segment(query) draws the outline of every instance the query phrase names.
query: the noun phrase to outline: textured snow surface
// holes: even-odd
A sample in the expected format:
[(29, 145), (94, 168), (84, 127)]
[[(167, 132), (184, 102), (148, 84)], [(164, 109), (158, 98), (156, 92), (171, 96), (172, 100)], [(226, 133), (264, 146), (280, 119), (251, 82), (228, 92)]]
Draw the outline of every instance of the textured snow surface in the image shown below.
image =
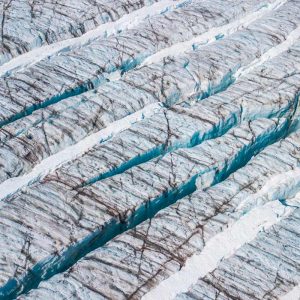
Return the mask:
[(0, 247), (0, 299), (242, 299), (275, 299), (300, 300), (300, 49), (300, 0), (126, 0), (42, 1), (2, 0), (0, 18)]

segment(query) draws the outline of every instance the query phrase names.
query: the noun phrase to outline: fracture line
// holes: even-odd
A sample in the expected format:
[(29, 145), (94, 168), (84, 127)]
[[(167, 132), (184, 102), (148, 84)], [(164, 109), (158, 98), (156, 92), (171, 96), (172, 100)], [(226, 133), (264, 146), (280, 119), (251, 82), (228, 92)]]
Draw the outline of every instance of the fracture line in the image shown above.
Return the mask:
[(72, 50), (74, 48), (81, 47), (88, 44), (92, 41), (102, 37), (106, 37), (117, 33), (126, 30), (136, 27), (141, 22), (147, 18), (163, 12), (167, 10), (176, 9), (181, 4), (187, 2), (185, 1), (162, 0), (150, 6), (146, 6), (122, 17), (116, 21), (103, 24), (94, 29), (87, 32), (80, 37), (68, 39), (40, 47), (18, 56), (12, 59), (0, 67), (0, 77), (10, 75), (14, 72), (34, 64), (48, 57), (56, 55), (63, 52)]
[(185, 53), (187, 51), (192, 50), (195, 44), (204, 45), (213, 42), (218, 39), (219, 35), (226, 36), (230, 35), (241, 29), (243, 29), (253, 22), (263, 17), (268, 13), (277, 9), (287, 1), (278, 0), (269, 5), (261, 7), (259, 10), (249, 14), (244, 17), (237, 20), (233, 22), (219, 27), (215, 27), (200, 35), (190, 40), (184, 42), (180, 42), (173, 45), (158, 52), (144, 60), (142, 66), (160, 62), (166, 57), (171, 56), (178, 56)]
[(11, 178), (0, 184), (0, 200), (16, 192), (22, 188), (38, 180), (57, 168), (64, 163), (71, 161), (81, 156), (94, 146), (109, 139), (117, 133), (129, 128), (134, 123), (151, 116), (163, 109), (162, 105), (158, 103), (154, 103), (149, 105), (138, 111), (119, 120), (112, 123), (107, 127), (83, 139), (79, 142), (43, 160), (33, 168), (31, 172), (23, 176)]

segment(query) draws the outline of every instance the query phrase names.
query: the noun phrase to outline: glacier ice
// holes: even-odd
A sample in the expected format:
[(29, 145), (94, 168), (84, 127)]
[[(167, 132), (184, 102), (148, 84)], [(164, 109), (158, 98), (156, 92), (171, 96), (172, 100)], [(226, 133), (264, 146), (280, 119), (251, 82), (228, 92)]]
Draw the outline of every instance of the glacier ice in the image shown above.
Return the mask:
[(299, 296), (300, 272), (299, 210), (300, 206), (300, 115), (299, 111), (300, 53), (300, 0), (215, 0), (79, 1), (28, 1), (4, 0), (1, 8), (0, 103), (0, 299), (206, 299), (281, 299)]

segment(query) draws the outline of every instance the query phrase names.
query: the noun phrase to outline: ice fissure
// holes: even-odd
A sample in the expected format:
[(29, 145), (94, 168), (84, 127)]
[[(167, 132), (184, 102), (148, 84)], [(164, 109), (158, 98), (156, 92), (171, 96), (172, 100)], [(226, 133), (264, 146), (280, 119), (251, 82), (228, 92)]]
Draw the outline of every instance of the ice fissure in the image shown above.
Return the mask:
[[(197, 190), (196, 180), (203, 176), (204, 180), (200, 187), (204, 189), (221, 182), (234, 172), (247, 164), (255, 154), (256, 155), (266, 147), (285, 137), (289, 132), (293, 119), (293, 115), (285, 119), (274, 123), (275, 125), (258, 136), (254, 135), (252, 141), (247, 145), (239, 149), (236, 155), (222, 164), (218, 164), (193, 176), (186, 182), (174, 188), (167, 190), (157, 198), (150, 200), (131, 211), (129, 211), (118, 219), (114, 219), (92, 233), (81, 241), (72, 245), (65, 250), (38, 263), (32, 268), (18, 279), (10, 279), (5, 285), (0, 288), (0, 297), (3, 299), (12, 299), (21, 294), (26, 293), (32, 289), (37, 288), (40, 282), (49, 278), (68, 269), (88, 253), (102, 246), (110, 240), (120, 234), (155, 216), (159, 211), (187, 196), (191, 194)], [(212, 173), (213, 180), (206, 180), (205, 175)]]
[(58, 1), (20, 1), (7, 1), (3, 7), (0, 29), (0, 65), (0, 85), (0, 299), (154, 299), (158, 298), (182, 300), (211, 299), (283, 299), (299, 296), (300, 270), (299, 242), (300, 202), (300, 115), (299, 111), (300, 53), (300, 0), (126, 0)]

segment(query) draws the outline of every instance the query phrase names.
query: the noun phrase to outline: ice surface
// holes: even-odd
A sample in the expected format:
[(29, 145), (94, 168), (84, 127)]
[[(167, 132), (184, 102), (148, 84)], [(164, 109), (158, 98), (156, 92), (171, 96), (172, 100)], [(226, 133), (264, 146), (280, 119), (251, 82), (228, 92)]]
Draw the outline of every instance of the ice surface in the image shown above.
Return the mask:
[[(0, 140), (6, 143), (0, 153), (0, 159), (4, 167), (0, 175), (0, 181), (28, 172), (43, 159), (63, 149), (68, 145), (75, 143), (88, 135), (105, 127), (109, 124), (152, 103), (159, 102), (169, 105), (182, 101), (189, 102), (202, 99), (226, 89), (233, 83), (235, 74), (241, 67), (249, 65), (257, 57), (257, 53), (267, 53), (279, 44), (282, 38), (282, 32), (278, 33), (278, 28), (284, 27), (286, 31), (293, 30), (295, 26), (289, 22), (289, 17), (281, 14), (291, 10), (291, 4), (281, 5), (277, 12), (279, 18), (268, 17), (272, 29), (266, 32), (261, 30), (261, 20), (254, 22), (247, 28), (215, 44), (190, 52), (174, 60), (167, 58), (162, 62), (140, 68), (127, 73), (119, 80), (105, 84), (94, 90), (61, 102), (57, 96), (41, 105), (47, 107), (40, 109), (38, 103), (24, 111), (12, 116), (11, 121), (3, 121), (3, 129), (0, 133)], [(261, 39), (258, 44), (255, 34), (258, 30)], [(22, 114), (34, 113), (28, 117), (21, 118)], [(232, 51), (235, 44), (239, 51)], [(47, 83), (47, 92), (51, 89)], [(53, 101), (58, 103), (48, 106)], [(296, 16), (300, 13), (294, 9)], [(245, 39), (249, 34), (251, 38)], [(13, 118), (16, 122), (11, 122)]]
[(105, 1), (4, 1), (1, 6), (0, 103), (0, 299), (273, 299), (299, 299), (300, 269), (299, 213), (300, 203), (300, 122), (299, 103), (300, 61), (300, 0), (271, 0)]

